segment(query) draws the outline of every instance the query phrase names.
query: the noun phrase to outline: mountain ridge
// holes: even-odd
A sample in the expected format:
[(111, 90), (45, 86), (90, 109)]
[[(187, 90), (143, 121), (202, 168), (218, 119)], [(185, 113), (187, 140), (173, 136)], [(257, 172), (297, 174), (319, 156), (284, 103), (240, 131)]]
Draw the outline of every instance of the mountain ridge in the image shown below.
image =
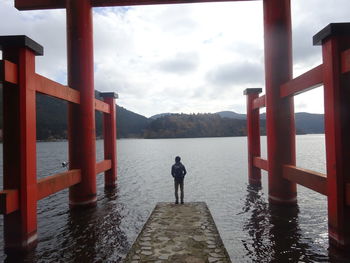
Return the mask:
[[(152, 116), (148, 118), (140, 114), (128, 110), (121, 106), (117, 105), (117, 138), (177, 138), (231, 136), (242, 136), (246, 135), (246, 114), (242, 114), (231, 111), (221, 111), (216, 113), (192, 114), (161, 113)], [(54, 140), (67, 138), (67, 102), (47, 96), (37, 94), (36, 98), (37, 124), (37, 140)], [(295, 114), (295, 121), (298, 134), (315, 133), (324, 133), (324, 118), (323, 114), (315, 114), (302, 112)], [(102, 120), (103, 114), (96, 111), (95, 119), (96, 121), (96, 138), (102, 138)], [(266, 133), (265, 125), (266, 114), (264, 113), (260, 115), (261, 121), (261, 135)], [(2, 127), (2, 96), (0, 96), (0, 130)], [(99, 99), (99, 92), (94, 95)]]
[[(324, 114), (311, 113), (305, 112), (296, 112), (295, 115), (295, 124), (298, 134), (319, 134), (324, 133)], [(246, 120), (246, 114), (237, 113), (233, 111), (221, 111), (212, 114), (218, 114), (221, 118), (225, 118), (242, 120)], [(176, 115), (176, 113), (161, 113), (149, 117), (155, 120), (165, 116)], [(261, 124), (266, 120), (266, 113), (262, 113), (260, 116)]]

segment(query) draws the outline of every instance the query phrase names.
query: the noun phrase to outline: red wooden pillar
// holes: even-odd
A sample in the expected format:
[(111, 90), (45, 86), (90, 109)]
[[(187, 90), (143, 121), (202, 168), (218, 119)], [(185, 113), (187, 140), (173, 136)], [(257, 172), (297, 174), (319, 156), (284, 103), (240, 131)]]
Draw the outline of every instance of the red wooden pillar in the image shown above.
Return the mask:
[(248, 155), (248, 176), (250, 185), (261, 186), (261, 171), (259, 168), (255, 167), (253, 163), (254, 157), (260, 157), (260, 121), (259, 108), (253, 110), (253, 101), (259, 97), (259, 93), (263, 92), (261, 88), (253, 88), (244, 90), (244, 95), (247, 95), (247, 133)]
[(110, 109), (110, 113), (104, 113), (103, 122), (104, 146), (104, 160), (111, 160), (111, 169), (105, 171), (105, 188), (114, 188), (116, 184), (117, 174), (117, 162), (116, 145), (117, 147), (116, 138), (116, 100), (119, 96), (115, 93), (111, 92), (104, 93), (100, 93), (100, 96), (104, 98), (104, 102), (108, 104)]
[(68, 111), (69, 164), (71, 169), (81, 169), (82, 173), (82, 179), (81, 183), (71, 187), (69, 192), (70, 206), (92, 206), (96, 204), (96, 170), (95, 123), (94, 92), (94, 76), (93, 53), (93, 38), (92, 9), (90, 1), (66, 0), (67, 26), (67, 43), (68, 65), (68, 85), (72, 88), (80, 91), (80, 105), (69, 104)]
[(350, 72), (342, 74), (342, 52), (350, 48), (350, 23), (337, 23), (331, 24), (314, 36), (314, 44), (318, 45), (322, 43), (324, 70), (324, 95), (325, 117), (326, 159), (327, 157), (327, 182), (328, 204), (328, 214), (329, 236), (330, 244), (343, 249), (350, 249), (350, 206), (346, 204), (346, 185), (350, 183), (350, 136)]
[(280, 99), (280, 86), (291, 79), (292, 75), (292, 48), (290, 0), (263, 0), (264, 16), (265, 52), (265, 70), (266, 92), (267, 135), (269, 170), (268, 182), (269, 192), (269, 202), (277, 204), (295, 204), (297, 195), (296, 190), (296, 184), (287, 180), (282, 177), (282, 166), (285, 164), (295, 165), (295, 134), (294, 111), (294, 106), (293, 97)]
[(34, 75), (35, 73), (35, 55), (43, 55), (43, 48), (38, 44), (26, 36), (5, 36), (0, 38), (0, 47), (3, 52), (3, 59), (10, 61), (18, 65), (18, 85), (3, 84), (3, 145), (4, 189), (17, 189), (19, 192), (19, 210), (6, 215), (4, 215), (4, 228), (5, 250), (6, 253), (28, 250), (36, 245), (37, 241), (37, 190), (36, 167), (36, 104)]

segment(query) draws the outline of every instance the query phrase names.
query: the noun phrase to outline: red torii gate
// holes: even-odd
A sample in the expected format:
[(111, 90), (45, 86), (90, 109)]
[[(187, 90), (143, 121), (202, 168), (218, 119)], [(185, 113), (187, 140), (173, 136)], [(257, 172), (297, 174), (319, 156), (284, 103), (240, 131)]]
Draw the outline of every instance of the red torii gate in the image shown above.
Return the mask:
[[(247, 97), (247, 124), (248, 146), (248, 180), (250, 185), (261, 186), (261, 169), (268, 171), (268, 181), (269, 187), (278, 186), (278, 181), (271, 174), (271, 165), (277, 165), (281, 168), (279, 182), (286, 181), (299, 184), (326, 196), (328, 203), (328, 232), (330, 244), (341, 249), (350, 249), (350, 168), (348, 160), (350, 155), (350, 141), (348, 135), (350, 131), (350, 94), (349, 90), (350, 82), (350, 23), (331, 23), (313, 37), (313, 45), (322, 45), (323, 63), (301, 75), (280, 85), (275, 94), (282, 103), (286, 99), (320, 86), (324, 85), (324, 104), (326, 159), (327, 174), (325, 174), (297, 167), (294, 159), (287, 160), (279, 159), (271, 159), (271, 134), (269, 130), (273, 124), (269, 116), (271, 109), (268, 99), (269, 88), (266, 89), (266, 95), (258, 96), (262, 89), (258, 88), (247, 89), (243, 92)], [(259, 110), (262, 106), (267, 108), (268, 161), (260, 157), (260, 137)], [(269, 188), (269, 198), (271, 203), (271, 192)], [(292, 131), (291, 136), (295, 137), (295, 131)], [(294, 146), (291, 150), (295, 157)], [(282, 183), (280, 188), (284, 189)]]
[[(96, 201), (96, 187), (95, 138), (94, 129), (95, 123), (94, 112), (93, 55), (92, 7), (141, 5), (156, 4), (170, 4), (208, 2), (241, 1), (245, 0), (104, 0), (15, 0), (15, 6), (20, 10), (67, 8), (68, 86), (80, 92), (80, 106), (74, 105), (69, 105), (69, 155), (70, 169), (81, 168), (81, 182), (70, 188), (70, 205), (74, 207), (79, 206), (94, 205)], [(265, 44), (265, 65), (268, 149), (269, 193), (269, 202), (276, 204), (296, 204), (296, 183), (283, 178), (283, 164), (295, 165), (295, 133), (293, 96), (288, 96), (281, 99), (280, 94), (280, 86), (292, 79), (292, 48), (290, 0), (263, 0)], [(27, 215), (19, 214), (15, 222), (5, 221), (5, 231), (16, 226), (20, 228), (20, 238), (11, 243), (5, 236), (5, 249), (13, 248), (26, 249), (36, 243), (36, 216), (34, 216), (37, 201), (29, 201), (20, 195), (21, 203), (25, 208)], [(349, 228), (335, 221), (330, 222), (330, 228), (332, 232), (330, 239), (332, 243), (342, 248), (349, 247)], [(349, 220), (349, 207), (333, 213)], [(261, 167), (267, 167), (267, 163), (261, 160)], [(337, 199), (335, 202), (342, 202)]]

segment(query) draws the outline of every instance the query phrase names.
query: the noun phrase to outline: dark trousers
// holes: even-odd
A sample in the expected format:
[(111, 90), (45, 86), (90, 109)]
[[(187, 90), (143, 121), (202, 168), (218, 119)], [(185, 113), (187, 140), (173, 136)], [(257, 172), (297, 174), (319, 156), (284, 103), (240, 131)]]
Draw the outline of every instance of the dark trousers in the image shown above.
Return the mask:
[(184, 179), (178, 178), (179, 179), (174, 179), (175, 195), (176, 202), (178, 202), (179, 198), (178, 197), (178, 189), (180, 185), (181, 198), (181, 202), (183, 202), (184, 198)]

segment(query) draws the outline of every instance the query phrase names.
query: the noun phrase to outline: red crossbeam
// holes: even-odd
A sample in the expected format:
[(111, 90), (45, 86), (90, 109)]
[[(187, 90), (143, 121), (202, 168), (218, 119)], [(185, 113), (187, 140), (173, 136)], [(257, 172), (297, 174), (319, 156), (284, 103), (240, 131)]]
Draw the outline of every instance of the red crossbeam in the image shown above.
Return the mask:
[(46, 197), (64, 189), (76, 184), (80, 182), (81, 180), (81, 170), (79, 169), (73, 169), (75, 170), (70, 170), (66, 172), (57, 174), (43, 178), (38, 180), (37, 185), (38, 189), (38, 193), (37, 200), (40, 200)]
[(253, 101), (253, 109), (257, 109), (262, 108), (266, 106), (266, 98), (264, 94), (263, 96), (261, 96)]
[(18, 72), (17, 65), (9, 61), (5, 60), (0, 60), (0, 81), (2, 81), (13, 84), (18, 84)]
[[(58, 83), (36, 73), (35, 77), (36, 85), (35, 84), (36, 90), (36, 91), (50, 96), (70, 102), (78, 104), (80, 104), (80, 92), (67, 86)], [(109, 105), (106, 103), (100, 100), (95, 99), (95, 109), (102, 112), (106, 113), (110, 113)]]
[(262, 169), (266, 171), (268, 171), (268, 161), (264, 159), (263, 159), (260, 157), (254, 157), (253, 162), (254, 166), (258, 168)]
[(111, 160), (103, 160), (103, 161), (96, 163), (96, 174), (98, 174), (108, 170), (111, 169)]
[(36, 86), (35, 84), (36, 91), (47, 95), (67, 101), (78, 104), (80, 103), (80, 93), (76, 90), (72, 89), (67, 86), (62, 85), (45, 77), (38, 74), (37, 75), (36, 73), (35, 78)]
[[(97, 7), (121, 6), (144, 5), (168, 4), (177, 4), (190, 3), (213, 2), (221, 2), (244, 1), (257, 1), (255, 0), (91, 0), (92, 6)], [(65, 8), (65, 0), (15, 0), (15, 7), (20, 10), (29, 10), (46, 9), (50, 9)]]
[(292, 80), (280, 86), (280, 96), (282, 97), (293, 96), (312, 89), (322, 85), (323, 81), (323, 65), (320, 65), (316, 67), (307, 72)]
[(342, 52), (341, 57), (341, 71), (344, 75), (344, 73), (349, 73), (350, 71), (350, 49), (347, 50)]
[[(37, 200), (40, 200), (46, 197), (76, 184), (81, 181), (81, 169), (74, 169), (66, 172), (57, 174), (43, 178), (38, 180), (37, 185)], [(4, 190), (0, 192), (0, 214), (8, 214), (13, 212), (19, 209), (18, 189), (11, 189), (9, 190)], [(111, 169), (111, 160), (104, 160), (96, 164), (96, 174), (98, 174)]]
[(106, 113), (110, 113), (110, 108), (108, 104), (100, 100), (96, 99), (95, 100), (95, 110), (96, 110)]
[(300, 168), (290, 165), (284, 165), (283, 168), (283, 177), (288, 180), (296, 183), (313, 190), (324, 195), (327, 195), (327, 178), (325, 174), (320, 173), (305, 169)]
[[(78, 104), (80, 103), (80, 92), (69, 87), (56, 82), (49, 79), (39, 74), (35, 74), (35, 88), (37, 92), (51, 96), (60, 99), (70, 102)], [(18, 84), (18, 72), (17, 65), (13, 63), (6, 60), (0, 60), (0, 80), (6, 82), (13, 84)], [(95, 99), (95, 109), (102, 112), (106, 113), (110, 113), (110, 109), (108, 104), (100, 100)]]
[(13, 212), (19, 209), (19, 194), (17, 189), (12, 189), (10, 190), (4, 190), (0, 192), (0, 214), (8, 214)]

